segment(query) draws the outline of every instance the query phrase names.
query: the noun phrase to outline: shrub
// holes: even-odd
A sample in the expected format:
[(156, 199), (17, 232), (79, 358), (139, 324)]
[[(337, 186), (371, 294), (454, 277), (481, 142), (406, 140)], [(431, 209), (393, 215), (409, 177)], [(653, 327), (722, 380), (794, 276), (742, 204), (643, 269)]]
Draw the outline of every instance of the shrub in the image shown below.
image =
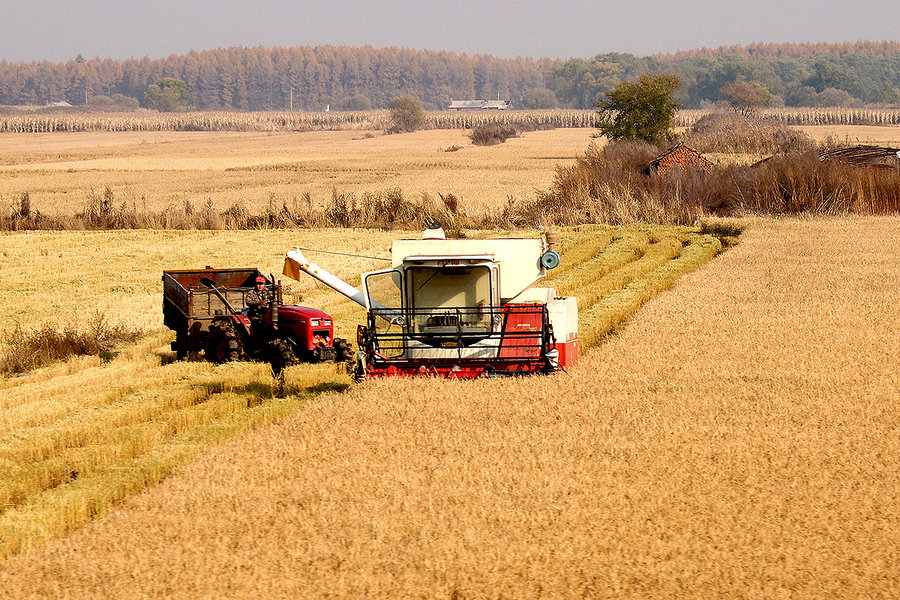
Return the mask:
[[(556, 223), (566, 225), (589, 223), (623, 224), (637, 222), (663, 223), (684, 225), (693, 224), (708, 216), (735, 216), (748, 213), (763, 214), (900, 214), (900, 169), (858, 167), (835, 162), (822, 162), (814, 151), (777, 156), (754, 166), (718, 167), (710, 173), (692, 168), (670, 170), (665, 177), (646, 173), (645, 168), (657, 153), (657, 149), (647, 144), (618, 142), (599, 150), (593, 146), (570, 167), (559, 169), (550, 190), (539, 194), (535, 200), (516, 206), (509, 216), (511, 223), (521, 226)], [(722, 230), (723, 237), (734, 237)]]
[(147, 90), (144, 97), (145, 105), (149, 108), (155, 109), (162, 112), (170, 112), (186, 110), (189, 99), (189, 94), (185, 82), (179, 79), (173, 78), (162, 78), (150, 85)]
[(772, 120), (758, 119), (731, 112), (722, 112), (707, 115), (699, 119), (683, 136), (683, 142), (701, 152), (770, 154), (807, 151), (815, 146), (811, 137), (782, 123)]
[(368, 97), (362, 94), (356, 94), (345, 101), (345, 108), (349, 111), (364, 111), (371, 110), (372, 106), (371, 102)]
[(415, 96), (409, 94), (396, 97), (390, 102), (390, 122), (387, 131), (389, 133), (402, 133), (415, 131), (423, 127), (425, 123), (425, 113), (421, 101)]
[(61, 329), (49, 324), (37, 329), (25, 330), (19, 325), (3, 336), (7, 352), (0, 362), (0, 374), (6, 375), (30, 371), (53, 362), (65, 360), (72, 356), (87, 355), (102, 356), (119, 344), (134, 341), (143, 335), (143, 331), (120, 325), (110, 326), (102, 314), (96, 313), (84, 331), (70, 326)]
[(522, 104), (522, 108), (529, 109), (556, 109), (558, 106), (558, 101), (555, 94), (552, 90), (545, 88), (530, 88), (523, 93)]
[(474, 128), (469, 135), (469, 137), (475, 145), (487, 146), (499, 144), (504, 142), (508, 139), (519, 135), (515, 127), (510, 125), (503, 125), (495, 123), (484, 123)]

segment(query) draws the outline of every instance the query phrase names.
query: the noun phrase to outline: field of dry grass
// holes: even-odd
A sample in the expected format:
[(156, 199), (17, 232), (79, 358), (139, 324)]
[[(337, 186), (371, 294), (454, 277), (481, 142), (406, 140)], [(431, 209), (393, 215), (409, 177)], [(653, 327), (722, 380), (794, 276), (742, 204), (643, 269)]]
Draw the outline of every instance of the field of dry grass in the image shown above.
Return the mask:
[[(162, 269), (250, 265), (278, 274), (285, 250), (298, 246), (385, 257), (396, 230), (117, 231), (0, 233), (0, 327), (87, 324), (96, 313), (149, 335), (113, 356), (77, 358), (0, 382), (0, 556), (33, 549), (0, 563), (0, 597), (231, 597), (412, 596), (491, 597), (894, 597), (900, 593), (893, 539), (900, 537), (897, 344), (898, 218), (844, 218), (828, 220), (756, 220), (737, 246), (657, 300), (647, 301), (718, 252), (718, 241), (687, 228), (589, 226), (562, 231), (563, 265), (547, 283), (579, 298), (583, 344), (605, 342), (570, 373), (546, 378), (494, 382), (381, 381), (340, 393), (350, 380), (329, 365), (288, 369), (285, 397), (276, 398), (265, 365), (174, 363), (160, 315)], [(468, 214), (495, 209), (549, 187), (555, 169), (585, 152), (592, 129), (534, 131), (491, 148), (473, 147), (462, 130), (433, 130), (395, 136), (349, 131), (294, 133), (157, 132), (4, 134), (0, 158), (0, 211), (28, 191), (34, 211), (71, 215), (109, 186), (115, 200), (151, 210), (211, 203), (220, 210), (238, 202), (253, 211), (311, 194), (315, 203), (330, 198), (332, 187), (358, 194), (400, 187), (407, 198), (452, 192)], [(311, 280), (288, 283), (286, 301), (325, 308), (335, 316), (339, 335), (352, 339), (362, 310)], [(898, 127), (806, 128), (813, 137), (900, 146)], [(354, 284), (360, 272), (383, 266), (377, 260), (309, 254)], [(90, 522), (64, 539), (42, 542)]]
[(71, 535), (0, 563), (0, 596), (13, 598), (158, 597), (389, 597), (892, 598), (900, 594), (900, 497), (900, 419), (898, 415), (900, 296), (899, 218), (847, 218), (822, 220), (761, 220), (752, 222), (736, 248), (679, 281), (673, 290), (645, 304), (633, 319), (569, 373), (537, 379), (465, 382), (384, 380), (310, 399), (283, 421), (216, 447), (160, 484)]
[(387, 137), (379, 132), (339, 131), (290, 133), (182, 132), (129, 132), (4, 134), (0, 158), (0, 201), (15, 206), (23, 193), (28, 191), (34, 209), (52, 215), (67, 215), (83, 210), (92, 194), (99, 195), (109, 186), (116, 207), (123, 203), (141, 210), (181, 209), (188, 201), (198, 210), (209, 201), (219, 211), (238, 203), (257, 213), (270, 202), (291, 206), (308, 192), (316, 205), (331, 199), (332, 189), (359, 194), (400, 188), (410, 200), (418, 200), (423, 193), (434, 197), (451, 192), (459, 198), (461, 210), (476, 214), (485, 209), (504, 206), (509, 196), (522, 201), (548, 186), (556, 167), (570, 162), (584, 151), (591, 139), (592, 128), (533, 131), (494, 147), (473, 146), (465, 130), (431, 130)]
[[(459, 201), (459, 210), (472, 218), (497, 213), (512, 199), (521, 206), (548, 190), (558, 167), (570, 165), (594, 141), (592, 128), (531, 131), (492, 147), (475, 146), (461, 129), (430, 130), (387, 137), (380, 132), (348, 131), (278, 132), (119, 132), (4, 134), (0, 157), (0, 214), (11, 214), (20, 208), (21, 195), (28, 192), (31, 211), (57, 217), (74, 215), (107, 198), (112, 211), (124, 208), (140, 213), (169, 211), (183, 215), (188, 204), (193, 214), (200, 214), (208, 205), (218, 213), (236, 206), (258, 215), (270, 205), (277, 213), (283, 205), (296, 215), (330, 204), (333, 191), (361, 196), (399, 190), (407, 201), (420, 202), (425, 195), (439, 203), (439, 194), (452, 193)], [(816, 140), (900, 146), (900, 128), (865, 126), (799, 126)], [(765, 156), (754, 154), (711, 154), (710, 158), (721, 165), (752, 163)]]

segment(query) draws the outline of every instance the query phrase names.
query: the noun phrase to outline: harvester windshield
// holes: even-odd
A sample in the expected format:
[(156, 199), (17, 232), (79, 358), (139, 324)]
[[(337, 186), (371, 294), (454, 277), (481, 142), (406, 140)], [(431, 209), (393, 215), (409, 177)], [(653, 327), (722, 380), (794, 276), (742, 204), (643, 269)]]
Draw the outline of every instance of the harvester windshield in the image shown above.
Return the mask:
[(441, 267), (408, 267), (407, 272), (409, 291), (409, 305), (412, 310), (416, 330), (424, 331), (437, 326), (462, 326), (473, 333), (477, 330), (487, 332), (491, 330), (492, 289), (491, 282), (491, 270), (486, 266), (445, 266)]
[(410, 305), (414, 308), (430, 308), (491, 306), (491, 276), (490, 269), (484, 265), (473, 267), (409, 267), (407, 272), (410, 289)]

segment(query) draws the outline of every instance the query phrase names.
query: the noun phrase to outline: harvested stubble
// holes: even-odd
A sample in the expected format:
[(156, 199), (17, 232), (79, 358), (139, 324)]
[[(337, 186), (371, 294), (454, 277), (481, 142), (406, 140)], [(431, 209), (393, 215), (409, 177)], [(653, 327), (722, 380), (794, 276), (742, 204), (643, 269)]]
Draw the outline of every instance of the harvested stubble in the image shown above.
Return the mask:
[(742, 243), (653, 302), (569, 375), (519, 380), (460, 382), (431, 380), (371, 382), (344, 395), (323, 395), (279, 424), (220, 446), (157, 487), (72, 536), (1, 564), (0, 589), (6, 597), (328, 597), (891, 598), (899, 592), (900, 532), (900, 419), (896, 410), (900, 349), (896, 335), (900, 297), (900, 251), (892, 241), (900, 224), (898, 218), (758, 221), (742, 237)]

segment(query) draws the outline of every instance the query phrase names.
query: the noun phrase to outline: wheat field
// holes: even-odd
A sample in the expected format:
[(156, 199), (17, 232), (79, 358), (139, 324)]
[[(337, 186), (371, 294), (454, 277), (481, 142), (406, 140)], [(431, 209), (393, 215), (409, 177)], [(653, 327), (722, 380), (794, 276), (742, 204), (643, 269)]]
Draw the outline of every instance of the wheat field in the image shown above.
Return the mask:
[[(70, 327), (73, 322), (99, 313), (115, 325), (147, 331), (146, 338), (109, 356), (75, 358), (16, 377), (0, 379), (0, 464), (6, 475), (0, 482), (0, 557), (25, 550), (103, 515), (112, 505), (158, 481), (208, 447), (296, 411), (319, 392), (349, 387), (349, 376), (334, 365), (304, 365), (287, 370), (283, 393), (264, 365), (175, 362), (167, 344), (174, 335), (160, 326), (161, 270), (213, 266), (260, 266), (264, 272), (277, 273), (287, 250), (300, 245), (340, 277), (357, 284), (361, 272), (383, 267), (376, 257), (387, 257), (391, 240), (415, 233), (342, 230), (191, 232), (167, 231), (29, 232), (4, 235), (5, 247), (0, 255), (1, 327)], [(688, 228), (586, 226), (562, 231), (559, 243), (567, 264), (547, 280), (561, 292), (576, 296), (582, 308), (581, 343), (586, 348), (597, 343), (651, 297), (670, 286), (674, 280), (715, 256), (722, 249), (719, 239)], [(324, 308), (335, 318), (337, 335), (354, 341), (356, 324), (364, 322), (363, 309), (309, 277), (297, 282), (285, 282), (285, 302)], [(0, 346), (0, 359), (20, 351), (14, 346)], [(496, 232), (469, 232), (483, 237), (510, 233)]]
[[(174, 362), (160, 315), (162, 269), (247, 266), (279, 274), (285, 251), (296, 246), (386, 257), (392, 240), (415, 232), (366, 230), (0, 232), (0, 327), (85, 324), (94, 315), (147, 332), (145, 338), (108, 356), (74, 358), (0, 384), (0, 558), (0, 597), (673, 597), (897, 597), (898, 481), (898, 310), (898, 218), (893, 218), (747, 219), (739, 245), (694, 272), (722, 249), (719, 240), (691, 228), (590, 226), (561, 230), (562, 265), (546, 283), (579, 299), (583, 362), (569, 373), (524, 380), (462, 382), (385, 380), (349, 387), (349, 377), (330, 365), (291, 368), (279, 396), (265, 365)], [(290, 133), (154, 132), (4, 134), (0, 158), (0, 210), (14, 210), (27, 191), (34, 211), (74, 214), (109, 187), (114, 201), (149, 210), (241, 204), (249, 209), (330, 198), (333, 189), (358, 194), (400, 187), (407, 198), (453, 192), (465, 213), (493, 210), (547, 188), (556, 169), (585, 151), (592, 129), (537, 130), (490, 148), (473, 147), (462, 130), (432, 130), (396, 136), (360, 131)], [(311, 280), (287, 283), (285, 301), (323, 308), (334, 315), (340, 336), (353, 339), (363, 310)], [(807, 128), (812, 136), (900, 146), (896, 127)], [(311, 258), (355, 284), (361, 272), (384, 266), (378, 259), (310, 253)], [(468, 235), (537, 235), (533, 232), (490, 231)]]
[(570, 372), (550, 377), (500, 381), (384, 380), (312, 398), (283, 420), (211, 449), (167, 479), (71, 535), (0, 563), (0, 596), (13, 598), (158, 597), (328, 597), (891, 598), (900, 594), (900, 497), (900, 453), (898, 303), (900, 251), (894, 242), (900, 221), (896, 218), (754, 220), (735, 248), (678, 281), (671, 291), (654, 299)]

